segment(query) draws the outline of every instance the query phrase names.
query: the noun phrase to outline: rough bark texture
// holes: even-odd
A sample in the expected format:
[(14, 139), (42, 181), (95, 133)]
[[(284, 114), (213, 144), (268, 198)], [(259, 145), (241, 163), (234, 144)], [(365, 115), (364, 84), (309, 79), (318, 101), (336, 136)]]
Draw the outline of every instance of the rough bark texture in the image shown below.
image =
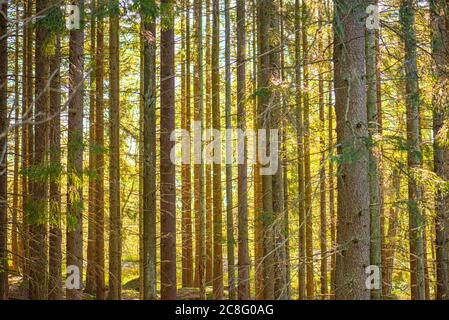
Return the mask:
[(170, 138), (172, 132), (175, 128), (175, 81), (174, 58), (175, 39), (174, 38), (174, 3), (170, 0), (165, 0), (161, 2), (162, 14), (164, 18), (161, 33), (161, 47), (160, 56), (161, 63), (160, 104), (161, 111), (160, 134), (160, 201), (161, 219), (160, 223), (161, 241), (160, 247), (161, 265), (161, 299), (165, 300), (170, 299), (176, 299), (177, 292), (176, 281), (176, 196), (175, 165), (170, 159), (170, 153), (175, 144)]
[(119, 22), (120, 16), (118, 0), (114, 0), (110, 5), (109, 26), (109, 102), (110, 106), (109, 115), (110, 130), (109, 171), (109, 265), (109, 294), (108, 298), (111, 300), (119, 300), (121, 297), (121, 218), (120, 195), (120, 129), (120, 94), (119, 96), (120, 81), (119, 70), (120, 72), (119, 53)]
[[(67, 256), (66, 258), (67, 266), (77, 266), (80, 277), (79, 282), (81, 286), (77, 289), (71, 289), (67, 288), (66, 293), (68, 299), (81, 299), (82, 287), (83, 263), (83, 231), (82, 233), (83, 222), (82, 218), (83, 196), (82, 184), (83, 180), (83, 121), (84, 99), (84, 52), (83, 48), (84, 42), (84, 33), (83, 29), (75, 30), (70, 30), (69, 59), (70, 63), (69, 74), (69, 95), (71, 98), (69, 102), (68, 127), (68, 146), (67, 161), (68, 165), (67, 196)], [(80, 7), (81, 23), (83, 22), (84, 0), (78, 0), (75, 4)]]
[(369, 156), (366, 141), (368, 137), (365, 82), (365, 25), (364, 21), (366, 6), (364, 1), (337, 0), (334, 7), (334, 47), (336, 112), (337, 118), (337, 134), (339, 166), (338, 171), (338, 214), (337, 239), (338, 249), (336, 265), (336, 286), (335, 293), (336, 299), (370, 299), (370, 293), (365, 284), (366, 277), (365, 267), (369, 265), (370, 253), (370, 225), (368, 184), (368, 161)]
[[(449, 151), (443, 146), (439, 140), (440, 131), (448, 117), (449, 96), (446, 90), (449, 82), (448, 72), (449, 68), (449, 5), (447, 1), (439, 0), (430, 0), (432, 29), (432, 48), (435, 67), (434, 71), (436, 75), (436, 86), (434, 87), (433, 104), (434, 109), (433, 113), (434, 149), (434, 172), (441, 178), (447, 180), (449, 177), (448, 167), (449, 157)], [(449, 285), (448, 264), (449, 254), (448, 217), (447, 213), (449, 201), (448, 195), (443, 195), (442, 190), (438, 188), (436, 196), (436, 214), (435, 223), (436, 237), (435, 241), (436, 253), (436, 278), (437, 276), (436, 297), (439, 300), (449, 300)]]

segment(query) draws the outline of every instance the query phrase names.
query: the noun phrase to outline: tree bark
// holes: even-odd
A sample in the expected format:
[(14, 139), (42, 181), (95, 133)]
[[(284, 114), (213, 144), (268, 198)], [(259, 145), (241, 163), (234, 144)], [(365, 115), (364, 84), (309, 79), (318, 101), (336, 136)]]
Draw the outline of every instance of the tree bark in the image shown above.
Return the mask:
[(370, 299), (370, 293), (365, 284), (366, 278), (365, 267), (369, 265), (370, 253), (370, 237), (369, 194), (365, 191), (369, 190), (368, 171), (369, 155), (365, 140), (368, 138), (365, 82), (364, 78), (365, 72), (365, 1), (359, 0), (355, 1), (337, 0), (334, 7), (334, 59), (335, 67), (334, 82), (336, 101), (337, 131), (338, 156), (339, 162), (337, 187), (338, 191), (338, 210), (337, 241), (338, 249), (336, 265), (336, 283), (335, 296), (337, 300), (347, 299), (366, 300)]

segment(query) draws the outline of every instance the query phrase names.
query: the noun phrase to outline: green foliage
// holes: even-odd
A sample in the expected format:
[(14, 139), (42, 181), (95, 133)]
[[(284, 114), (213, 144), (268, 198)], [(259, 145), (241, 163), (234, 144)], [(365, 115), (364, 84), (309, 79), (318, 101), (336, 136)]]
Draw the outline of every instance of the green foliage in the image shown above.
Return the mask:
[(52, 164), (44, 165), (30, 166), (21, 170), (21, 174), (27, 177), (34, 182), (45, 182), (48, 180), (58, 182), (60, 182), (61, 175), (63, 171), (63, 168), (61, 164), (54, 163)]
[(145, 22), (149, 23), (154, 22), (159, 14), (159, 8), (155, 1), (153, 0), (134, 0), (132, 7), (134, 10), (140, 12), (140, 13), (145, 20)]
[(26, 202), (25, 207), (25, 218), (27, 223), (34, 225), (42, 225), (47, 223), (47, 209), (47, 202), (44, 200), (38, 199), (34, 199)]

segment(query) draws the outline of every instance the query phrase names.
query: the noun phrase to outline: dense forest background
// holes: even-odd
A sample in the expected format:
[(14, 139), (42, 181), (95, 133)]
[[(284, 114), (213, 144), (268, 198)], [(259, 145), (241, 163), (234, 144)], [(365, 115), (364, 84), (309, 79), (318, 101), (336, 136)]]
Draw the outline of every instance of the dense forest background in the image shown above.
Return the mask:
[[(420, 299), (449, 299), (448, 261), (449, 257), (449, 0), (177, 0), (0, 0), (0, 299)], [(239, 132), (263, 132), (252, 139), (277, 148), (268, 155), (277, 162), (276, 171), (267, 174), (266, 154), (259, 153), (251, 163), (250, 137)], [(185, 144), (185, 135), (171, 135), (180, 128), (192, 143)], [(218, 161), (204, 161), (209, 150)], [(218, 148), (211, 147), (215, 138), (222, 138)], [(179, 161), (172, 162), (172, 149)]]

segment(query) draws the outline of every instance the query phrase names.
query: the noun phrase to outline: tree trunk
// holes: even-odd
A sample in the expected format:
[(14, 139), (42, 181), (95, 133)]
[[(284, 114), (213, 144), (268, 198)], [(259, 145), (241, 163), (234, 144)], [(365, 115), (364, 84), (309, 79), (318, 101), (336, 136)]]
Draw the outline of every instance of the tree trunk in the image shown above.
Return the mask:
[[(48, 260), (47, 249), (47, 202), (48, 198), (47, 189), (47, 178), (39, 179), (34, 178), (32, 182), (33, 186), (32, 202), (29, 208), (30, 230), (30, 298), (34, 300), (42, 300), (47, 298), (47, 282), (48, 278), (47, 267)], [(49, 31), (46, 25), (40, 19), (41, 23), (36, 26), (35, 47), (35, 126), (33, 170), (37, 171), (41, 171), (45, 170), (46, 139), (42, 137), (48, 136), (47, 126), (48, 122), (47, 116), (49, 103), (48, 89), (49, 69), (48, 61), (45, 51), (45, 46), (49, 38)], [(48, 0), (40, 0), (36, 2), (36, 12), (41, 13), (44, 17), (48, 12)]]
[(420, 106), (418, 84), (417, 55), (417, 49), (415, 29), (415, 16), (414, 1), (410, 0), (401, 0), (400, 19), (404, 36), (405, 52), (405, 58), (404, 62), (406, 91), (407, 125), (408, 161), (409, 178), (408, 185), (408, 193), (409, 199), (408, 203), (409, 217), (410, 255), (411, 293), (412, 299), (417, 300), (425, 300), (424, 260), (423, 229), (423, 220), (421, 204), (421, 191), (415, 176), (415, 171), (421, 168), (422, 160), (420, 144), (419, 110)]
[[(62, 233), (61, 226), (62, 222), (61, 211), (61, 189), (59, 184), (61, 171), (61, 143), (60, 138), (61, 134), (60, 123), (61, 101), (60, 67), (61, 63), (60, 42), (60, 34), (55, 34), (55, 53), (50, 58), (50, 74), (51, 78), (50, 87), (50, 114), (51, 120), (49, 124), (50, 136), (50, 153), (49, 157), (50, 161), (50, 165), (55, 173), (57, 174), (50, 176), (49, 214), (50, 229), (49, 240), (49, 299), (54, 300), (61, 300), (63, 295), (62, 288), (62, 272), (61, 268), (62, 258), (62, 253), (61, 249), (62, 243)], [(60, 10), (54, 2), (55, 7), (51, 10)]]
[[(449, 32), (448, 28), (449, 22), (449, 8), (446, 1), (439, 0), (430, 1), (431, 9), (432, 37), (434, 65), (437, 86), (434, 88), (433, 99), (433, 116), (434, 146), (434, 172), (442, 179), (449, 180), (449, 173), (447, 169), (447, 164), (449, 160), (449, 152), (438, 139), (443, 126), (448, 117), (447, 107), (449, 106), (449, 96), (445, 90), (449, 81), (449, 76), (444, 72), (449, 64), (449, 40), (448, 42)], [(441, 300), (449, 300), (449, 278), (448, 269), (449, 247), (448, 223), (447, 222), (448, 217), (447, 212), (449, 201), (449, 197), (443, 193), (440, 187), (436, 194), (436, 216), (435, 221), (436, 237), (435, 241), (436, 253), (436, 299)]]
[[(104, 24), (103, 17), (100, 13), (97, 18), (96, 33), (96, 49), (95, 72), (96, 93), (95, 136), (96, 140), (95, 173), (96, 179), (95, 188), (96, 192), (95, 203), (95, 252), (96, 298), (99, 300), (105, 300), (105, 278), (104, 243)], [(97, 0), (97, 12), (102, 12), (106, 5), (104, 0)]]
[(120, 84), (119, 31), (119, 21), (120, 17), (119, 4), (118, 0), (114, 0), (110, 5), (109, 24), (109, 94), (110, 113), (109, 111), (110, 132), (109, 187), (109, 251), (109, 300), (121, 300), (121, 218), (120, 195), (120, 99), (119, 90)]
[(228, 293), (230, 301), (237, 299), (235, 268), (235, 255), (234, 251), (235, 243), (234, 229), (232, 179), (232, 163), (230, 163), (232, 159), (232, 142), (231, 95), (231, 33), (230, 2), (229, 0), (225, 0), (225, 107), (226, 133), (226, 171), (226, 219), (227, 241), (228, 282)]
[[(247, 170), (247, 148), (246, 139), (243, 135), (243, 149), (238, 149), (243, 151), (243, 163), (238, 165), (238, 299), (243, 300), (250, 300), (250, 263), (248, 239), (248, 201)], [(237, 123), (237, 127), (244, 132), (246, 131), (246, 67), (245, 63), (246, 55), (246, 11), (245, 0), (237, 0), (236, 14), (237, 24), (236, 30), (237, 34)]]
[(8, 300), (8, 255), (7, 246), (8, 242), (7, 237), (7, 227), (8, 221), (7, 214), (8, 210), (7, 205), (7, 132), (9, 124), (8, 121), (8, 113), (7, 106), (8, 88), (7, 84), (8, 80), (8, 43), (7, 16), (8, 2), (6, 1), (0, 4), (0, 54), (2, 58), (0, 62), (0, 145), (0, 300)]
[(370, 299), (370, 293), (365, 284), (366, 279), (365, 268), (369, 265), (370, 253), (370, 235), (369, 194), (365, 191), (369, 190), (368, 172), (369, 156), (366, 141), (368, 136), (367, 125), (368, 120), (367, 116), (365, 82), (364, 78), (365, 70), (365, 1), (359, 0), (355, 1), (337, 0), (334, 7), (334, 41), (335, 85), (337, 128), (338, 158), (340, 159), (338, 171), (338, 214), (337, 237), (338, 251), (336, 265), (336, 284), (335, 295), (338, 300), (347, 299), (366, 300)]
[[(145, 7), (141, 7), (141, 18), (143, 22), (143, 43), (144, 47), (143, 56), (143, 97), (144, 101), (143, 112), (143, 197), (143, 255), (141, 258), (143, 261), (143, 299), (148, 300), (152, 300), (157, 299), (156, 282), (157, 282), (156, 267), (156, 261), (157, 253), (156, 244), (157, 240), (156, 229), (156, 39), (155, 16), (145, 11)], [(151, 5), (157, 6), (152, 0)]]
[[(96, 139), (95, 136), (95, 107), (96, 103), (95, 98), (95, 72), (90, 72), (89, 75), (89, 154), (89, 172), (91, 173), (88, 178), (88, 226), (87, 249), (87, 256), (86, 279), (85, 292), (92, 294), (96, 292), (95, 281), (95, 216), (96, 180), (94, 176), (96, 159), (95, 144)], [(91, 62), (95, 61), (96, 45), (96, 18), (93, 13), (90, 18), (90, 46), (89, 50)], [(96, 11), (95, 0), (90, 0), (90, 9), (92, 13)]]
[(298, 245), (299, 255), (298, 295), (300, 301), (305, 299), (306, 276), (305, 259), (305, 232), (304, 197), (305, 193), (304, 176), (304, 169), (303, 128), (303, 112), (301, 102), (302, 104), (302, 80), (301, 63), (302, 59), (301, 52), (301, 4), (300, 0), (296, 0), (295, 3), (295, 80), (296, 92), (295, 96), (296, 110), (296, 123), (297, 145), (298, 160), (297, 164), (298, 188), (298, 200), (299, 222), (299, 243)]
[[(377, 32), (375, 28), (367, 28), (366, 33), (366, 60), (367, 102), (368, 130), (370, 143), (369, 158), (369, 172), (368, 170), (370, 203), (369, 207), (370, 211), (370, 235), (371, 239), (370, 246), (370, 265), (376, 266), (380, 269), (382, 267), (381, 260), (382, 239), (381, 226), (381, 218), (380, 211), (381, 203), (378, 158), (378, 152), (375, 140), (379, 133), (379, 118), (377, 98), (377, 78), (376, 49), (376, 34)], [(371, 290), (371, 299), (379, 301), (382, 297), (382, 292), (381, 287)], [(371, 5), (377, 5), (376, 0), (371, 0), (367, 2)], [(382, 279), (379, 277), (379, 283), (382, 283)]]
[(160, 133), (160, 200), (161, 220), (160, 224), (161, 240), (160, 246), (161, 268), (161, 299), (165, 300), (169, 299), (172, 300), (176, 299), (177, 292), (176, 281), (176, 196), (175, 165), (170, 159), (170, 154), (174, 144), (170, 137), (175, 128), (175, 81), (174, 58), (175, 41), (174, 36), (174, 17), (173, 13), (174, 7), (172, 0), (163, 0), (161, 3), (161, 14), (164, 19), (164, 25), (161, 31), (160, 58), (161, 64), (160, 81)]
[[(67, 299), (81, 299), (82, 287), (83, 263), (83, 236), (82, 229), (83, 225), (82, 216), (83, 192), (82, 188), (83, 174), (83, 129), (84, 89), (84, 52), (83, 48), (84, 42), (84, 32), (82, 29), (70, 31), (69, 58), (70, 63), (69, 74), (69, 97), (71, 97), (69, 103), (68, 126), (68, 146), (67, 161), (68, 165), (67, 198), (67, 266), (75, 266), (78, 270), (80, 288), (66, 288)], [(84, 0), (78, 0), (75, 4), (79, 7), (81, 23), (83, 22), (84, 4)]]
[[(191, 168), (190, 163), (183, 163), (182, 170), (182, 287), (193, 287), (193, 266), (192, 243), (191, 201)], [(182, 113), (182, 128), (188, 132), (190, 138), (191, 128), (191, 65), (190, 58), (191, 60), (190, 13), (190, 0), (184, 0), (185, 15), (183, 20), (185, 24), (183, 30), (183, 65), (184, 69), (182, 73), (183, 80), (182, 89), (183, 108)], [(187, 150), (183, 149), (182, 154), (189, 153), (189, 162), (192, 160), (190, 154), (191, 150), (189, 143)]]
[(194, 204), (195, 216), (196, 250), (196, 279), (195, 283), (200, 287), (200, 299), (206, 299), (205, 284), (206, 286), (206, 257), (205, 213), (204, 192), (204, 174), (203, 151), (203, 145), (202, 141), (203, 137), (204, 120), (203, 99), (203, 72), (202, 68), (203, 64), (202, 13), (202, 5), (200, 0), (194, 0), (194, 22), (195, 44), (196, 54), (194, 68), (194, 128), (196, 144), (194, 143), (194, 194), (195, 200)]

